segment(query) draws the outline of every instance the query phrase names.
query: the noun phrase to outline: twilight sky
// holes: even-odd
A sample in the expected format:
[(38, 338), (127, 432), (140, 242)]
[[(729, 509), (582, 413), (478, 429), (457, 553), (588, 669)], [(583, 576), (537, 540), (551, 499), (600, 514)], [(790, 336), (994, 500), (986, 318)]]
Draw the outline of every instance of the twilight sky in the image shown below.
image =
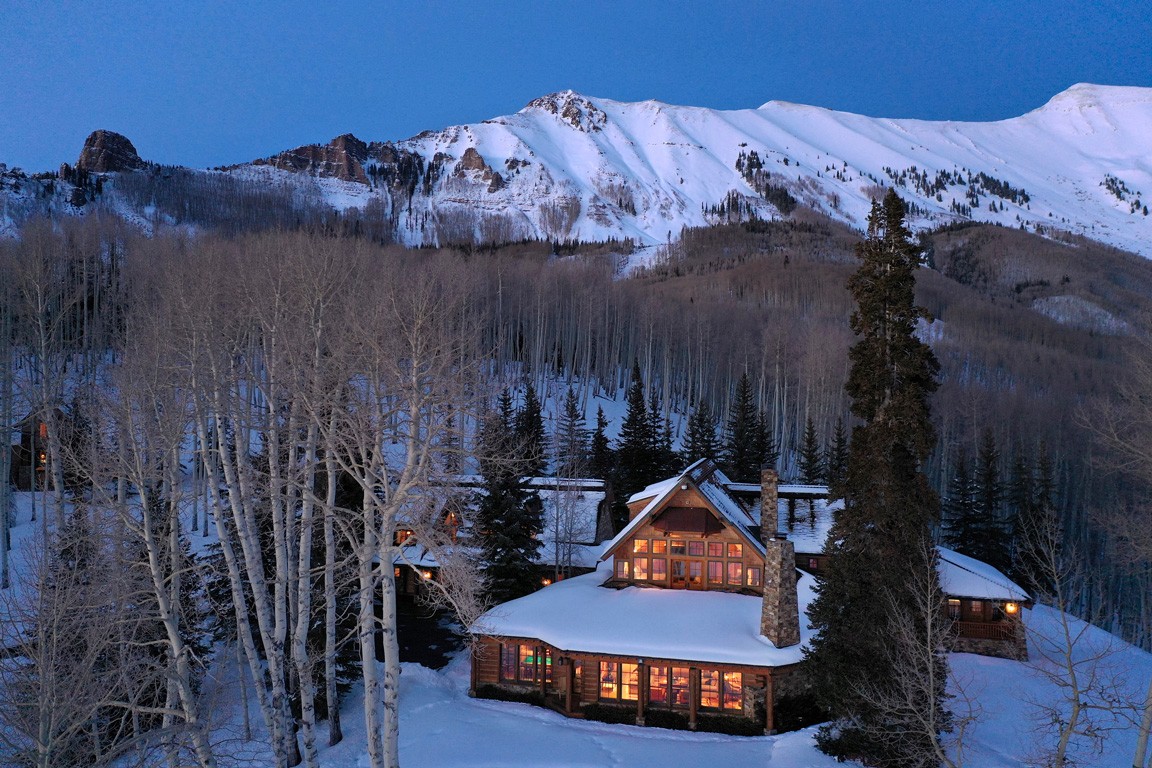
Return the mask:
[(126, 134), (146, 160), (199, 167), (241, 162), (350, 131), (365, 140), (401, 140), (419, 132), (515, 112), (534, 97), (569, 87), (589, 95), (628, 101), (647, 99), (724, 109), (752, 108), (775, 98), (875, 116), (991, 121), (1024, 114), (1075, 82), (1152, 86), (1152, 16), (1140, 2), (1049, 0), (955, 0), (951, 2), (860, 0), (546, 0), (228, 1), (130, 2), (126, 0), (0, 0), (0, 162), (37, 172), (75, 161), (87, 133), (102, 127)]

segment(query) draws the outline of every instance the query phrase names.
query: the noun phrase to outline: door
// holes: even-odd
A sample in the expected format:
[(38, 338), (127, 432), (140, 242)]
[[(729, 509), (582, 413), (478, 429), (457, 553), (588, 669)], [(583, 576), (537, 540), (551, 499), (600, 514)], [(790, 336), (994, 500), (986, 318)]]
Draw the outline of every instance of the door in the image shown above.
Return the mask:
[(671, 564), (671, 588), (685, 589), (687, 585), (687, 568), (685, 560), (672, 559)]

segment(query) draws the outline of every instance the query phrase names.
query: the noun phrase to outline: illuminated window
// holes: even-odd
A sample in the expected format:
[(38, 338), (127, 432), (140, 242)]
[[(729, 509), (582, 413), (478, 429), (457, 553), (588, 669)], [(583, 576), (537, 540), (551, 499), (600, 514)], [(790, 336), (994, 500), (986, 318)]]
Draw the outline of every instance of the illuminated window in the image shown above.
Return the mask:
[(682, 541), (672, 541), (670, 544), (670, 551), (672, 555), (680, 555), (682, 556), (686, 554), (686, 542)]
[(599, 669), (599, 683), (600, 689), (599, 698), (616, 699), (619, 687), (618, 670), (618, 664), (613, 662), (600, 662)]
[(649, 668), (649, 691), (648, 700), (650, 704), (665, 705), (669, 703), (668, 693), (669, 671), (668, 667), (653, 666)]
[(652, 572), (651, 580), (656, 581), (665, 581), (667, 578), (667, 562), (665, 558), (653, 558), (651, 562)]
[(649, 541), (645, 539), (637, 539), (633, 541), (633, 553), (647, 553), (649, 550)]
[(749, 567), (746, 572), (746, 580), (747, 586), (753, 587), (757, 587), (761, 585), (761, 568), (757, 567)]
[(723, 574), (723, 567), (724, 565), (722, 561), (708, 561), (708, 581), (712, 584), (722, 584), (724, 579)]
[(810, 570), (819, 570), (819, 562), (817, 558), (808, 558), (808, 566)]
[(502, 680), (516, 680), (517, 656), (517, 645), (501, 644), (500, 656), (501, 660), (500, 676)]
[(688, 543), (688, 556), (703, 557), (704, 555), (704, 541), (692, 541)]
[(638, 699), (639, 691), (639, 667), (637, 664), (621, 663), (620, 678), (620, 698), (626, 700), (634, 701)]
[(689, 705), (689, 667), (671, 667), (670, 694), (670, 704), (674, 707), (682, 707), (687, 708)]
[(954, 598), (950, 598), (948, 601), (948, 615), (950, 620), (959, 620), (961, 611), (961, 603), (960, 599)]
[(638, 557), (633, 561), (634, 577), (637, 580), (644, 580), (648, 579), (648, 558), (644, 557)]
[(536, 681), (536, 658), (534, 648), (528, 645), (519, 645), (519, 680), (526, 681)]
[(970, 612), (974, 615), (979, 616), (983, 616), (983, 601), (974, 600), (970, 602)]
[(729, 562), (727, 567), (728, 573), (728, 583), (731, 585), (740, 586), (743, 581), (743, 566), (741, 562)]
[(651, 554), (667, 554), (667, 540), (651, 540)]
[(401, 545), (408, 541), (413, 535), (413, 531), (409, 529), (400, 529), (395, 532), (395, 545)]
[(725, 546), (724, 542), (709, 542), (707, 548), (707, 553), (708, 557), (723, 557), (724, 555)]
[(743, 708), (743, 686), (742, 673), (738, 672), (724, 672), (722, 678), (723, 691), (722, 702), (724, 709), (730, 709), (739, 710)]
[(630, 576), (630, 563), (626, 560), (616, 560), (615, 566), (616, 578), (628, 579)]
[(708, 708), (719, 708), (720, 704), (720, 676), (718, 672), (714, 670), (701, 670), (700, 697), (700, 706)]
[(703, 574), (703, 565), (701, 561), (689, 561), (689, 570), (688, 581), (690, 585), (697, 587), (702, 586)]
[(731, 543), (727, 545), (727, 554), (729, 558), (742, 558), (742, 544), (736, 543)]

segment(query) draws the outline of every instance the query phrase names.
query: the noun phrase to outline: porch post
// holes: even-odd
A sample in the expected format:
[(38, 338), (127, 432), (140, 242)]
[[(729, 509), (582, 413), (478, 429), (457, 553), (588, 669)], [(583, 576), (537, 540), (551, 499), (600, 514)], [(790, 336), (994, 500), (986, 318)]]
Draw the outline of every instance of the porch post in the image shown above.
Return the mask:
[(646, 700), (648, 696), (648, 683), (647, 666), (645, 662), (641, 659), (638, 664), (637, 709), (636, 724), (642, 727), (645, 723), (645, 714)]
[(765, 699), (765, 735), (774, 735), (776, 732), (775, 726), (774, 703), (774, 684), (772, 668), (768, 668), (766, 676)]
[(565, 706), (566, 712), (571, 715), (574, 711), (574, 703), (579, 700), (574, 697), (578, 696), (575, 690), (576, 681), (575, 674), (575, 660), (571, 657), (567, 657), (565, 667), (565, 675), (567, 683), (567, 690)]
[(689, 712), (689, 729), (695, 731), (697, 726), (698, 713), (700, 694), (700, 668), (690, 667), (689, 686), (690, 707)]
[(546, 676), (547, 666), (545, 662), (545, 646), (537, 646), (535, 652), (535, 660), (540, 692), (542, 696), (547, 696), (547, 683)]

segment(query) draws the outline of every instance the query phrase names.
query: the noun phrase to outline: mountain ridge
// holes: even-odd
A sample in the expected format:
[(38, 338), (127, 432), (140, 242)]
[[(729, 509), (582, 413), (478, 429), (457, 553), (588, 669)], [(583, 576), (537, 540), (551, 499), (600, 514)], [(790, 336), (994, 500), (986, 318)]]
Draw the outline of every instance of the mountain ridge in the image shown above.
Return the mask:
[[(862, 228), (872, 201), (883, 187), (894, 187), (908, 201), (914, 228), (928, 229), (965, 220), (986, 221), (1048, 234), (1067, 231), (1152, 257), (1152, 219), (1144, 213), (1152, 182), (1152, 88), (1077, 83), (1024, 115), (991, 122), (936, 121), (872, 117), (784, 101), (769, 101), (754, 109), (726, 110), (672, 105), (657, 101), (622, 102), (566, 90), (538, 97), (513, 114), (421, 133), (402, 141), (365, 141), (349, 134), (236, 165), (195, 174), (227, 174), (237, 183), (291, 189), (295, 199), (350, 214), (354, 209), (381, 218), (391, 239), (410, 246), (526, 239), (600, 241), (626, 238), (647, 246), (673, 240), (683, 228), (734, 220), (786, 218), (795, 204), (810, 207), (853, 227)], [(141, 201), (122, 200), (118, 206), (143, 219)], [(179, 216), (159, 216), (155, 224), (181, 224)], [(115, 200), (117, 182), (105, 186)]]

